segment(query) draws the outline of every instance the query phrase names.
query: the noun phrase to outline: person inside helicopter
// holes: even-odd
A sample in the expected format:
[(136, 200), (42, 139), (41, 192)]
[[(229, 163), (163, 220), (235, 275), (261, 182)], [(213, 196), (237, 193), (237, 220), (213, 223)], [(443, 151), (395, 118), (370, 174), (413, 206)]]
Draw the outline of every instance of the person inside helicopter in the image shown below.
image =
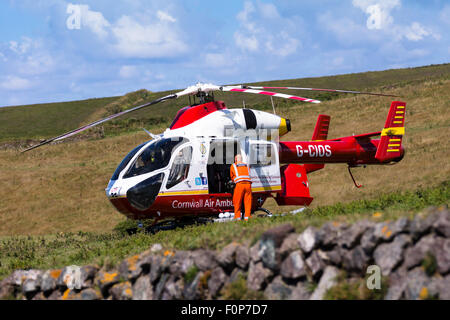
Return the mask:
[[(182, 138), (169, 138), (157, 140), (139, 149), (140, 154), (132, 164), (126, 173), (124, 174), (123, 178), (127, 178), (145, 174), (167, 167), (171, 159), (173, 150), (175, 150), (177, 146), (188, 142), (188, 139)], [(147, 210), (155, 200), (164, 180), (165, 175), (164, 171), (160, 171), (159, 173), (152, 175), (137, 183), (127, 191), (127, 198), (132, 206), (140, 210)], [(188, 146), (175, 156), (167, 185), (172, 186), (184, 180), (188, 173), (190, 160), (188, 162), (185, 157), (192, 153), (192, 147)], [(130, 157), (125, 157), (132, 159), (137, 152), (133, 150), (134, 154)], [(124, 168), (128, 165), (125, 164), (121, 167)], [(189, 149), (188, 151), (184, 152), (185, 149)]]
[(176, 138), (167, 138), (158, 140), (148, 145), (141, 153), (124, 176), (124, 178), (128, 178), (147, 173), (166, 167), (168, 165), (171, 158), (172, 152), (177, 146), (189, 141), (185, 138)]

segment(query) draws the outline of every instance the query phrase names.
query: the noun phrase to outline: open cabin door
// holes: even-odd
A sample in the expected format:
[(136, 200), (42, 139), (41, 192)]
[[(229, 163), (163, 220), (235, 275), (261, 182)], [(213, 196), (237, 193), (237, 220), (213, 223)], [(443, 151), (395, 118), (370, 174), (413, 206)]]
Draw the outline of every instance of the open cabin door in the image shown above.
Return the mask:
[(229, 183), (231, 179), (230, 174), (230, 168), (234, 161), (235, 154), (241, 153), (240, 145), (236, 139), (225, 139), (219, 138), (217, 139), (212, 139), (209, 148), (209, 154), (207, 168), (208, 184), (209, 194), (222, 194), (231, 193), (231, 189)]
[(250, 170), (250, 174), (252, 181), (252, 192), (277, 191), (281, 191), (281, 181), (279, 161), (278, 150), (276, 144), (268, 141), (250, 140), (248, 143), (248, 162)]

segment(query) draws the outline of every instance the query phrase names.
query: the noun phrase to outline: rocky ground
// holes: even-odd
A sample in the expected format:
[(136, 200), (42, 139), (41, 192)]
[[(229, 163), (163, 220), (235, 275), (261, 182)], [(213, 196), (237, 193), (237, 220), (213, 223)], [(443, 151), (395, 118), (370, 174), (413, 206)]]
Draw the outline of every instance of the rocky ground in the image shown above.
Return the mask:
[[(299, 235), (289, 223), (269, 230), (251, 247), (237, 243), (231, 243), (219, 252), (201, 249), (192, 251), (176, 251), (164, 250), (161, 245), (156, 245), (139, 255), (130, 257), (116, 266), (105, 267), (91, 266), (71, 266), (54, 270), (17, 270), (0, 283), (0, 298), (5, 299), (254, 299), (432, 299), (450, 299), (450, 213), (447, 207), (429, 208), (426, 213), (417, 215), (412, 221), (402, 217), (395, 221), (378, 222), (362, 220), (352, 224), (326, 223), (319, 229), (310, 226)], [(381, 271), (380, 289), (369, 289), (366, 284), (372, 273), (368, 272), (368, 266), (377, 265)]]

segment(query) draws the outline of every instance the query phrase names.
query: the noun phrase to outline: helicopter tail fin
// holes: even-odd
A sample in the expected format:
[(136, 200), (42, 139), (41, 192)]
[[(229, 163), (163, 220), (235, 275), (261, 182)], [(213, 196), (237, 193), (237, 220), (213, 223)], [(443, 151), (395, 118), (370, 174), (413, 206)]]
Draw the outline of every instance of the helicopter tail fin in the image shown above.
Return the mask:
[(318, 117), (312, 138), (312, 141), (317, 141), (326, 140), (328, 135), (328, 131), (331, 117), (327, 115), (320, 114)]
[[(327, 140), (331, 116), (327, 115), (320, 114), (318, 117), (312, 137), (312, 141), (320, 141)], [(324, 164), (304, 164), (307, 173), (319, 170), (324, 168)]]
[(405, 120), (406, 102), (392, 101), (385, 125), (381, 133), (381, 137), (375, 157), (377, 159), (381, 162), (388, 162), (393, 161), (396, 159), (401, 159), (403, 154), (402, 145), (402, 139), (405, 132)]

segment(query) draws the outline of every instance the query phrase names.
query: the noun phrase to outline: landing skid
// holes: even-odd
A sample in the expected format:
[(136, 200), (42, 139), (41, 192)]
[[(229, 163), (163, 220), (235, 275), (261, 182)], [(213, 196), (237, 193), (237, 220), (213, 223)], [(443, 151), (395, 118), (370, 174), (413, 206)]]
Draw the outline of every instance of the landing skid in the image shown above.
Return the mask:
[(158, 223), (154, 225), (148, 227), (144, 230), (148, 233), (154, 234), (160, 231), (169, 230), (173, 230), (177, 228), (183, 228), (187, 226), (194, 225), (203, 225), (208, 223), (211, 222), (209, 218), (201, 217), (196, 217), (198, 218), (193, 218), (176, 220), (172, 220)]
[(140, 227), (134, 228), (130, 228), (126, 230), (129, 235), (136, 234), (138, 230), (142, 230), (150, 234), (154, 234), (160, 231), (169, 230), (173, 230), (177, 228), (183, 228), (190, 225), (200, 225), (210, 223), (211, 219), (203, 217), (199, 217), (195, 218), (188, 218), (176, 220), (169, 220), (158, 222), (157, 221), (153, 224), (144, 228)]
[[(271, 212), (267, 209), (260, 207), (256, 209), (255, 208), (254, 215), (257, 217), (271, 217), (273, 216), (272, 212)], [(262, 213), (258, 213), (258, 214), (255, 212), (264, 212)]]
[[(203, 225), (208, 223), (221, 222), (229, 222), (234, 220), (234, 212), (224, 212), (219, 215), (219, 218), (205, 217), (186, 218), (177, 220), (172, 220), (162, 221), (154, 224), (145, 228), (144, 231), (150, 234), (154, 234), (160, 231), (169, 230), (173, 230), (177, 228), (183, 228), (187, 226), (194, 225)], [(260, 218), (265, 217), (271, 217), (274, 215), (269, 210), (261, 207), (260, 207), (253, 210), (252, 216)], [(129, 235), (136, 234), (140, 228), (131, 228), (126, 230)]]

